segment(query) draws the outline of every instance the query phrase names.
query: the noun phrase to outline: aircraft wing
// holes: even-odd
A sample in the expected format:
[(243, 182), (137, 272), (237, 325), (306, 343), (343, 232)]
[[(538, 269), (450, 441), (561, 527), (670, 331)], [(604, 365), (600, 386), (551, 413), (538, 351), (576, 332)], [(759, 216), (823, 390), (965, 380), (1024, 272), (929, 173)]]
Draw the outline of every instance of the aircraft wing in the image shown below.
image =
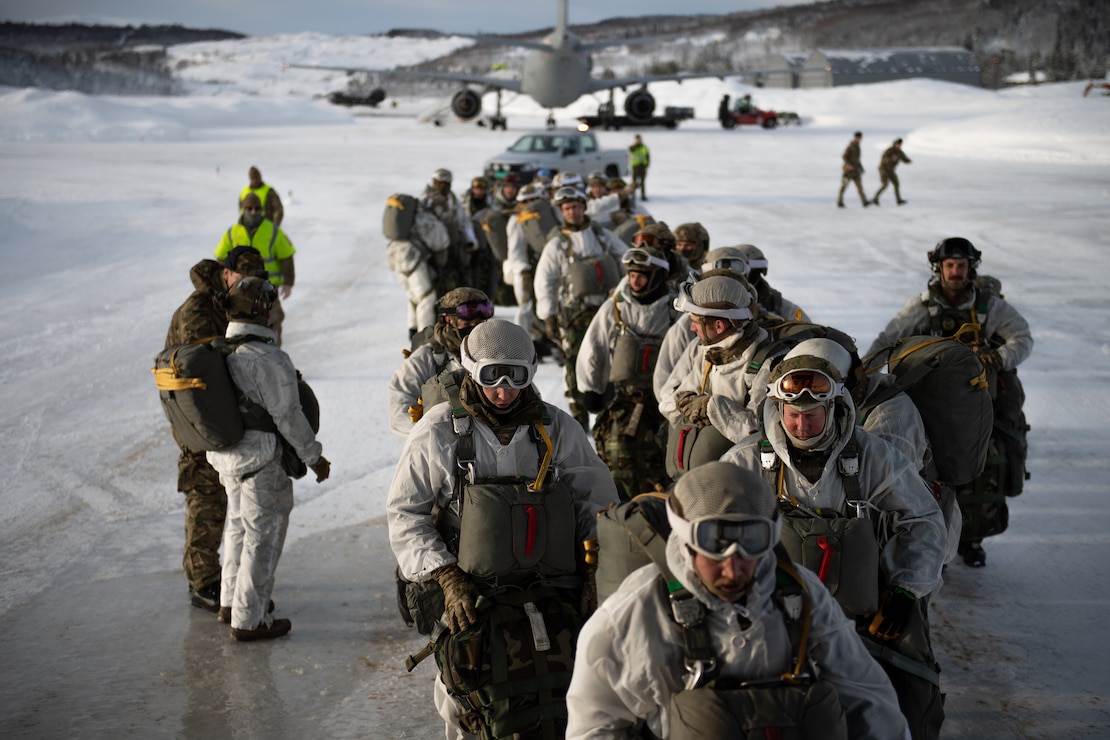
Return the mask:
[(384, 76), (406, 77), (418, 79), (444, 80), (485, 86), (489, 90), (503, 89), (519, 93), (521, 91), (519, 78), (509, 75), (502, 77), (494, 75), (486, 76), (461, 73), (436, 72), (389, 69), (374, 69), (350, 67), (292, 64), (287, 63), (285, 67), (290, 68), (347, 72), (348, 74), (359, 73), (366, 73)]
[(680, 83), (685, 80), (694, 79), (716, 78), (722, 80), (729, 76), (739, 76), (742, 72), (720, 72), (716, 73), (688, 73), (642, 76), (607, 79), (591, 78), (589, 93), (619, 88), (623, 89), (652, 82), (667, 81), (676, 81)]

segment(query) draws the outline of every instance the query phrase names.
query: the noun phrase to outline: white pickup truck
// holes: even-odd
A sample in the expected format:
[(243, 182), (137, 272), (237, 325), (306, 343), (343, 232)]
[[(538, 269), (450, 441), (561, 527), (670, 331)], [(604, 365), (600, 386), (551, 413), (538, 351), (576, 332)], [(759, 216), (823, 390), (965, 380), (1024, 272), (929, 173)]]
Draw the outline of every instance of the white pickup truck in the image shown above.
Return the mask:
[(517, 174), (522, 184), (531, 181), (540, 170), (552, 175), (561, 171), (572, 171), (585, 178), (588, 173), (597, 170), (604, 172), (607, 177), (618, 177), (627, 175), (627, 153), (623, 150), (601, 150), (596, 136), (592, 131), (582, 132), (572, 129), (554, 129), (531, 132), (523, 135), (505, 151), (487, 160), (484, 166), (485, 173), (492, 178), (501, 178), (511, 172)]

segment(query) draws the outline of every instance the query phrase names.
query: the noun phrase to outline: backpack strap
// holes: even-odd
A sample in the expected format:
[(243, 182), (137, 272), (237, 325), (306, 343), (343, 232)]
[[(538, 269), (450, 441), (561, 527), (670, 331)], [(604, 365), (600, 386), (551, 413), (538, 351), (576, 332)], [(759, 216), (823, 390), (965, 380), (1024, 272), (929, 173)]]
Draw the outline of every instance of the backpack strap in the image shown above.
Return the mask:
[(859, 472), (859, 448), (856, 438), (856, 427), (853, 426), (851, 437), (838, 456), (838, 469), (841, 475), (845, 491), (846, 504), (849, 508), (849, 514), (862, 519), (870, 519), (870, 504), (863, 499), (858, 476)]
[[(266, 408), (250, 399), (232, 382), (245, 429), (276, 433), (278, 428)], [(226, 361), (227, 357), (234, 352), (237, 347), (249, 342), (257, 342), (267, 344), (273, 344), (273, 340), (269, 338), (251, 334), (228, 337), (218, 337), (210, 341), (213, 348), (220, 352)]]

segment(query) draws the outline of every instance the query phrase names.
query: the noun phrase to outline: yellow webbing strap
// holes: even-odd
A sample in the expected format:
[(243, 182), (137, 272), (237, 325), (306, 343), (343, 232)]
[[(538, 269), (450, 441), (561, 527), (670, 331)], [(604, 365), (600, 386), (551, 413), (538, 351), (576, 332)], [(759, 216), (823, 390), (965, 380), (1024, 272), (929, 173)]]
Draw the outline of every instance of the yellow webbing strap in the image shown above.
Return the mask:
[(710, 374), (713, 364), (707, 361), (703, 376), (701, 387), (701, 394), (705, 394)]
[[(979, 324), (965, 323), (953, 336), (933, 338), (907, 349), (897, 356), (889, 358), (884, 362), (872, 368), (868, 368), (864, 373), (871, 374), (890, 364), (900, 361), (916, 351), (941, 342), (954, 341), (963, 344), (958, 338), (963, 333), (971, 332), (978, 336)], [(976, 388), (988, 388), (985, 366), (982, 372), (969, 380), (969, 385)]]
[(405, 207), (403, 203), (396, 194), (390, 196), (387, 200), (387, 205), (403, 211)]
[(553, 444), (542, 422), (536, 422), (535, 426), (538, 434), (545, 444), (546, 449), (535, 481), (528, 485), (528, 489), (533, 492), (539, 492), (542, 488), (553, 458)]
[(531, 220), (536, 220), (541, 218), (541, 214), (538, 211), (524, 210), (517, 214), (517, 221), (519, 225)]
[(781, 675), (782, 680), (789, 685), (797, 685), (806, 679), (805, 669), (808, 646), (808, 640), (812, 618), (812, 602), (803, 578), (798, 573), (793, 563), (779, 558), (776, 565), (800, 586), (803, 597), (803, 615), (798, 647), (798, 652), (793, 672)]
[[(156, 387), (161, 391), (179, 391), (193, 389), (205, 390), (208, 386), (199, 378), (179, 377), (176, 362), (177, 352), (181, 350), (180, 346), (170, 357), (169, 367), (163, 368), (152, 368), (151, 371), (155, 377)], [(209, 343), (218, 337), (213, 336), (204, 338), (188, 343), (189, 345)]]

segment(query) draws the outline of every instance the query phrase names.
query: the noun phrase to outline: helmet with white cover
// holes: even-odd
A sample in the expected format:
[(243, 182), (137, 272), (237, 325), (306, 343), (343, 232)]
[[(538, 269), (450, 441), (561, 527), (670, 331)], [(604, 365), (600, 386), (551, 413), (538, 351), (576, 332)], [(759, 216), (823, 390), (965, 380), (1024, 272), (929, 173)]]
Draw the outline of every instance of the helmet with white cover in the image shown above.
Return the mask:
[(479, 386), (492, 388), (503, 387), (522, 389), (530, 385), (537, 366), (535, 347), (528, 332), (513, 322), (499, 319), (490, 319), (477, 326), (464, 338), (460, 352), (461, 364)]
[(770, 486), (759, 473), (729, 462), (713, 461), (692, 469), (678, 480), (666, 504), (668, 521), (676, 538), (696, 553), (718, 561), (737, 555), (748, 560), (757, 560), (771, 552), (779, 540), (782, 521), (775, 495)]

